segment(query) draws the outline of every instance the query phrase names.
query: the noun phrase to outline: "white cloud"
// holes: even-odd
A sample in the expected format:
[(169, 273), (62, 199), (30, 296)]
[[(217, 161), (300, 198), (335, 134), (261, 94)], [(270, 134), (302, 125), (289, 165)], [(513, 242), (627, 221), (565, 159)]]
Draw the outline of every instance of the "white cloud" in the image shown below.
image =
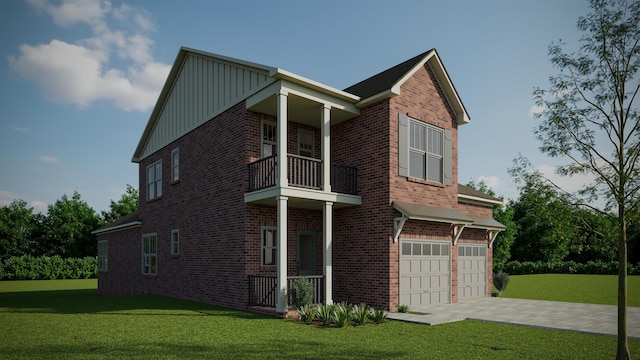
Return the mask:
[(532, 105), (529, 110), (529, 116), (532, 118), (539, 114), (545, 110), (545, 107), (540, 105)]
[[(73, 103), (83, 107), (89, 106), (93, 101), (110, 101), (118, 108), (129, 111), (134, 110), (144, 111), (152, 107), (170, 69), (170, 65), (155, 61), (151, 53), (153, 40), (143, 33), (152, 29), (152, 23), (146, 14), (123, 4), (119, 8), (113, 9), (109, 1), (64, 0), (58, 5), (53, 5), (47, 0), (28, 0), (34, 9), (50, 15), (56, 24), (69, 27), (79, 23), (88, 24), (92, 30), (92, 36), (78, 40), (73, 43), (53, 38), (48, 44), (33, 45), (21, 44), (19, 55), (9, 57), (10, 68), (18, 75), (38, 85), (48, 99), (55, 101)], [(109, 23), (121, 25), (122, 29), (111, 29)], [(112, 61), (114, 56), (119, 60), (117, 64)]]
[(59, 163), (60, 161), (60, 159), (54, 156), (48, 155), (42, 155), (38, 157), (38, 159), (40, 162), (49, 163)]
[(18, 194), (12, 192), (0, 190), (0, 206), (7, 206), (11, 204), (14, 200), (21, 199), (27, 202), (27, 207), (32, 207), (35, 213), (46, 213), (48, 209), (48, 204), (44, 202), (37, 200), (28, 199)]
[(571, 176), (562, 176), (556, 173), (556, 167), (552, 165), (545, 164), (537, 166), (537, 170), (541, 173), (548, 179), (565, 191), (570, 192), (574, 192), (593, 182), (595, 178), (592, 174), (578, 174)]
[(30, 129), (28, 128), (17, 126), (16, 127), (15, 125), (10, 127), (12, 131), (24, 133), (30, 132)]
[(483, 182), (490, 188), (495, 190), (496, 189), (500, 188), (502, 184), (502, 181), (496, 176), (480, 176), (476, 179), (478, 183)]

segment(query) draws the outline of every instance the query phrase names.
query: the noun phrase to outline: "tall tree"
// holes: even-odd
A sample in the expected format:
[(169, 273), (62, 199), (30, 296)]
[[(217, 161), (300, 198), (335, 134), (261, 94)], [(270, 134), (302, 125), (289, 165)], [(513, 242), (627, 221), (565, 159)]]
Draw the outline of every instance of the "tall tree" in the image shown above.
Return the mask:
[(45, 231), (44, 239), (50, 255), (59, 255), (65, 257), (74, 257), (95, 256), (97, 253), (97, 243), (96, 236), (90, 233), (99, 227), (101, 223), (101, 219), (91, 207), (83, 200), (76, 190), (71, 198), (65, 194), (53, 204), (48, 206), (48, 212), (44, 227)]
[(37, 227), (37, 220), (34, 215), (32, 207), (27, 207), (27, 203), (21, 199), (17, 199), (7, 206), (0, 207), (0, 263), (10, 256), (22, 256), (29, 252), (30, 243)]
[(139, 191), (131, 185), (127, 184), (127, 188), (126, 191), (116, 203), (111, 199), (109, 211), (103, 211), (101, 212), (103, 220), (107, 223), (114, 221), (124, 216), (134, 212), (138, 210), (139, 206)]
[[(509, 203), (505, 205), (497, 205), (493, 207), (493, 217), (507, 228), (504, 231), (500, 232), (494, 241), (493, 246), (493, 259), (492, 264), (494, 269), (501, 269), (506, 262), (511, 258), (511, 249), (518, 230), (517, 224), (513, 221), (514, 209)], [(488, 186), (484, 181), (480, 181), (477, 185), (474, 181), (470, 181), (466, 186), (485, 193), (492, 196), (496, 196), (495, 191)], [(503, 196), (499, 196), (500, 200), (504, 200)]]
[(638, 72), (640, 65), (640, 2), (621, 0), (590, 0), (591, 13), (578, 19), (577, 29), (585, 33), (580, 40), (580, 46), (576, 52), (566, 52), (562, 43), (552, 43), (549, 49), (550, 62), (561, 71), (549, 78), (550, 86), (549, 90), (535, 89), (533, 95), (541, 111), (536, 115), (541, 121), (536, 131), (543, 153), (569, 160), (566, 165), (558, 167), (557, 172), (562, 175), (587, 174), (594, 176), (595, 180), (576, 193), (582, 200), (582, 204), (593, 207), (591, 202), (599, 195), (606, 196), (608, 206), (617, 213), (619, 274), (618, 289), (618, 336), (617, 359), (631, 359), (627, 338), (627, 250), (629, 214), (637, 211), (640, 203), (640, 122), (637, 97), (640, 87)]

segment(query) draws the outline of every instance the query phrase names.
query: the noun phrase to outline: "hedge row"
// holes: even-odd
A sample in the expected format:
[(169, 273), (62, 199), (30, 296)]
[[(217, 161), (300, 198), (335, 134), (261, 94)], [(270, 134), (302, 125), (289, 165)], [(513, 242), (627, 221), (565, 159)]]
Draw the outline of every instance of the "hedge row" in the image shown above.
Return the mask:
[(63, 258), (59, 256), (43, 257), (22, 256), (20, 257), (10, 257), (2, 264), (0, 264), (0, 280), (40, 280), (97, 278), (97, 257), (73, 258)]
[[(618, 262), (590, 261), (586, 263), (577, 263), (573, 261), (557, 262), (528, 262), (512, 261), (505, 264), (501, 269), (505, 272), (511, 275), (537, 274), (552, 273), (575, 274), (605, 274), (618, 275)], [(627, 274), (631, 275), (640, 275), (640, 264), (628, 264)]]

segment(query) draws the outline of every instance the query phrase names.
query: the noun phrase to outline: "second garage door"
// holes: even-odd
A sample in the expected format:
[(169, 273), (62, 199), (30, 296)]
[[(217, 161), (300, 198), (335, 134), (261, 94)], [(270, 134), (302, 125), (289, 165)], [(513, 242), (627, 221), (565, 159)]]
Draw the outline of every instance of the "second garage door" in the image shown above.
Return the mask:
[(399, 294), (399, 303), (407, 305), (414, 309), (432, 305), (450, 303), (450, 242), (432, 242), (401, 239)]
[(486, 296), (487, 292), (486, 281), (486, 246), (470, 245), (459, 244), (458, 249), (458, 299), (461, 300), (468, 298)]

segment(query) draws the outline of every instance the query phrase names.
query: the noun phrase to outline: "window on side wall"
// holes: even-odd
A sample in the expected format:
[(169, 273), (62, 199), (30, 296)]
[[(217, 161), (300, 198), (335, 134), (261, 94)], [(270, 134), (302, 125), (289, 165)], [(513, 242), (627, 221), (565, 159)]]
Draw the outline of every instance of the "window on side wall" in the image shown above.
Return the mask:
[(271, 122), (267, 121), (262, 121), (261, 138), (261, 157), (264, 158), (272, 156), (276, 154), (277, 148), (277, 127), (276, 123)]
[(179, 180), (179, 149), (177, 148), (171, 152), (171, 182), (175, 182)]
[(154, 163), (147, 167), (147, 199), (150, 200), (160, 197), (162, 194), (162, 162), (161, 160)]
[(451, 185), (452, 179), (452, 136), (450, 131), (430, 125), (400, 113), (399, 118), (399, 175), (426, 180), (431, 182), (440, 183), (447, 185)]
[(98, 241), (98, 271), (101, 272), (107, 272), (108, 270), (108, 243), (107, 239), (102, 241)]
[(157, 274), (157, 234), (148, 234), (142, 236), (142, 274), (155, 275)]
[(175, 229), (171, 231), (171, 255), (175, 256), (179, 255), (179, 229)]
[(298, 155), (311, 158), (315, 158), (315, 136), (314, 132), (306, 130), (299, 129), (298, 134)]
[(261, 232), (261, 266), (276, 266), (277, 250), (277, 228), (273, 227), (262, 227)]

